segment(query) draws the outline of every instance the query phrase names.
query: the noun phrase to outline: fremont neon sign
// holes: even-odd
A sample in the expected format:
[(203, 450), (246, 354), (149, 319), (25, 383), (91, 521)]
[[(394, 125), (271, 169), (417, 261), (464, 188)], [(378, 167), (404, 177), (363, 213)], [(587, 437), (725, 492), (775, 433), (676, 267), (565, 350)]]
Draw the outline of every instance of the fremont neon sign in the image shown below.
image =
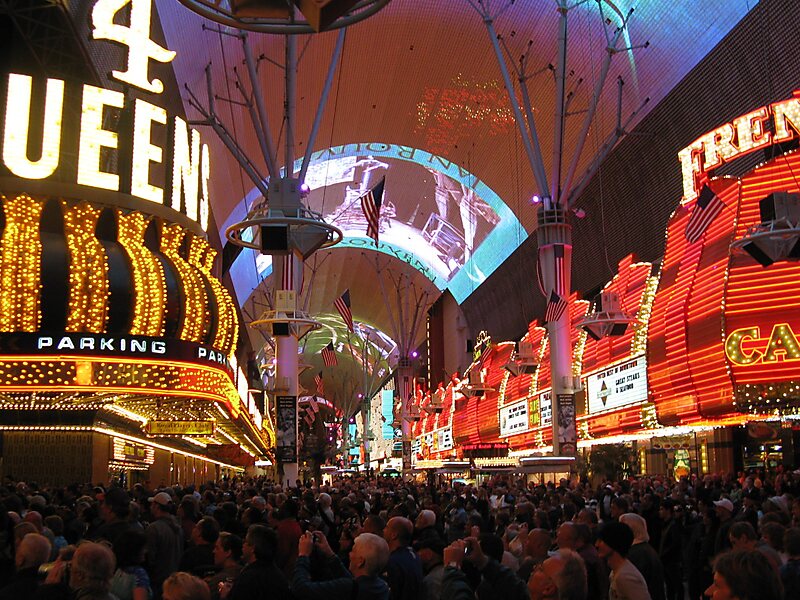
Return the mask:
[[(167, 205), (198, 223), (207, 232), (209, 216), (209, 186), (210, 158), (208, 144), (201, 144), (200, 134), (177, 115), (169, 119), (166, 110), (139, 98), (131, 99), (121, 92), (83, 84), (79, 94), (81, 121), (78, 135), (77, 184), (117, 192), (123, 191), (147, 201)], [(72, 99), (72, 94), (65, 95), (65, 81), (57, 79), (46, 79), (41, 139), (31, 140), (31, 109), (33, 102), (33, 78), (27, 75), (9, 74), (5, 111), (2, 156), (3, 165), (15, 176), (26, 179), (43, 180), (54, 176), (61, 162), (63, 125), (65, 97)], [(149, 60), (168, 63), (174, 59), (175, 53), (160, 46), (150, 38), (151, 0), (97, 0), (92, 12), (93, 39), (116, 42), (128, 48), (127, 71), (112, 71), (111, 76), (126, 85), (156, 94), (163, 92), (163, 83), (158, 79), (150, 79), (148, 73)], [(110, 110), (126, 111), (132, 115), (132, 127), (125, 130), (108, 128)], [(168, 127), (167, 138), (173, 141), (164, 149), (151, 142), (152, 132), (159, 127)], [(114, 171), (104, 163), (103, 156), (115, 150), (121, 163), (123, 156), (129, 156), (130, 164), (120, 165)], [(129, 25), (114, 24), (115, 14), (131, 4)], [(164, 165), (164, 181), (154, 181), (150, 169), (155, 165)], [(42, 149), (38, 158), (29, 157), (28, 147)]]
[[(794, 92), (792, 98), (765, 106), (741, 116), (703, 135), (678, 153), (683, 178), (683, 204), (695, 199), (698, 194), (698, 181), (702, 175), (731, 160), (772, 144), (779, 143), (792, 139), (800, 132), (800, 90)], [(767, 125), (771, 118), (772, 131)]]
[(779, 360), (788, 361), (800, 361), (800, 347), (797, 336), (788, 323), (781, 323), (773, 326), (771, 333), (768, 338), (761, 338), (761, 328), (756, 326), (737, 329), (728, 335), (725, 344), (725, 354), (732, 363), (743, 366), (764, 363), (775, 363)]

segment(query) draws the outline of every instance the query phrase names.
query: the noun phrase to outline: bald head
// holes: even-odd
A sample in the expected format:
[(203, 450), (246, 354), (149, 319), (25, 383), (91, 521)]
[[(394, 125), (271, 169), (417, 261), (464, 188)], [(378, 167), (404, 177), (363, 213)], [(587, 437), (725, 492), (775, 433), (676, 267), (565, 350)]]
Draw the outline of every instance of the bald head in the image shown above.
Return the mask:
[(530, 531), (527, 538), (526, 547), (526, 554), (530, 557), (539, 560), (545, 558), (552, 544), (551, 534), (548, 530), (538, 528)]
[(586, 598), (587, 592), (587, 575), (584, 562), (578, 554), (570, 550), (563, 550), (543, 562), (541, 569), (533, 572), (528, 582), (528, 588), (532, 600), (582, 600)]
[(433, 511), (428, 509), (423, 509), (419, 514), (416, 519), (415, 524), (415, 528), (418, 530), (434, 526), (436, 522), (436, 516)]
[(24, 518), (24, 522), (27, 522), (33, 524), (37, 531), (41, 534), (43, 527), (43, 520), (42, 516), (39, 512), (35, 511), (28, 511)]
[(565, 522), (558, 528), (557, 532), (556, 541), (559, 549), (567, 549), (576, 550), (577, 548), (578, 537), (576, 525), (571, 522)]
[(51, 542), (44, 536), (37, 533), (28, 533), (21, 541), (16, 551), (15, 562), (17, 570), (32, 568), (37, 568), (42, 564), (48, 562), (51, 551)]
[(110, 587), (110, 582), (115, 570), (115, 559), (113, 554), (107, 546), (97, 543), (81, 543), (76, 550), (72, 562), (72, 568), (70, 582), (70, 587), (74, 589), (86, 589), (107, 592)]
[(392, 517), (388, 522), (384, 531), (384, 536), (389, 544), (391, 550), (402, 547), (406, 547), (410, 545), (413, 533), (413, 525), (411, 521), (404, 517)]

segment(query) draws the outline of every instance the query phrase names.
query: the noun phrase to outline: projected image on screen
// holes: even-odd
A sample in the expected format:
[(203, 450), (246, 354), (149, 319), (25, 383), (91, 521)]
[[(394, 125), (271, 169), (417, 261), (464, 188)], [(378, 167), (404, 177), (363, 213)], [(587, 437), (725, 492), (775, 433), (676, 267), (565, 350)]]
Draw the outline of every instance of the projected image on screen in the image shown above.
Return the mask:
[[(344, 239), (336, 247), (379, 251), (404, 262), (428, 278), (441, 290), (448, 289), (459, 304), (476, 290), (528, 235), (515, 214), (489, 186), (461, 166), (435, 153), (406, 146), (372, 142), (347, 144), (314, 152), (304, 181), (311, 191), (303, 203), (343, 231)], [(271, 258), (244, 251), (230, 269), (237, 292), (246, 295), (272, 272)], [(380, 216), (378, 245), (366, 235), (367, 224), (361, 208), (360, 197), (382, 180), (386, 180)], [(246, 216), (245, 209), (261, 196), (254, 187), (242, 203), (229, 216), (220, 231)], [(297, 177), (302, 163), (299, 159), (293, 166)]]
[(323, 214), (325, 220), (341, 228), (346, 238), (366, 238), (367, 223), (359, 199), (382, 179), (386, 179), (379, 224), (379, 241), (412, 254), (435, 273), (435, 281), (448, 282), (469, 260), (476, 249), (500, 220), (498, 214), (471, 188), (434, 169), (398, 159), (363, 154), (317, 162), (309, 170), (306, 181), (312, 191), (307, 200), (308, 207)]

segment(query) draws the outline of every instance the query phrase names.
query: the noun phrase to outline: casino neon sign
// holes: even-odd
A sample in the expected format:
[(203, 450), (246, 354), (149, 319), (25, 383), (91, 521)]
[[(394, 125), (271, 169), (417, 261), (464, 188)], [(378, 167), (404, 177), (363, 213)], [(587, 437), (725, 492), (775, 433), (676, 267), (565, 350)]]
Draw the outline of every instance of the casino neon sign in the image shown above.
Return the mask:
[(733, 331), (727, 337), (725, 343), (725, 352), (727, 357), (732, 363), (743, 366), (764, 363), (774, 363), (780, 361), (800, 361), (800, 346), (796, 335), (789, 323), (780, 323), (774, 325), (769, 337), (761, 337), (761, 328), (757, 326), (741, 328)]
[[(149, 202), (167, 205), (198, 223), (207, 232), (209, 216), (209, 184), (210, 160), (208, 144), (201, 144), (199, 133), (178, 116), (168, 117), (166, 110), (139, 98), (127, 98), (122, 92), (83, 84), (78, 94), (64, 93), (68, 84), (63, 80), (48, 78), (44, 91), (43, 114), (33, 118), (43, 119), (43, 128), (32, 127), (31, 108), (43, 104), (35, 101), (33, 77), (11, 73), (8, 77), (2, 145), (2, 163), (12, 174), (23, 179), (45, 180), (59, 174), (58, 181), (64, 181), (63, 148), (78, 147), (76, 184), (118, 192), (125, 192)], [(123, 45), (129, 50), (126, 71), (112, 71), (111, 76), (121, 83), (155, 94), (163, 92), (163, 83), (157, 78), (151, 80), (148, 74), (149, 60), (168, 64), (176, 54), (150, 39), (151, 0), (97, 0), (92, 11), (92, 35), (95, 40), (106, 40)], [(62, 140), (69, 129), (63, 127), (65, 116), (80, 113), (80, 125), (77, 139)], [(166, 128), (170, 142), (165, 149), (152, 143), (151, 136), (160, 128)], [(129, 25), (114, 23), (115, 17), (127, 4), (131, 4)], [(109, 124), (115, 111), (132, 116), (129, 127), (119, 124), (128, 120), (120, 118), (116, 126)], [(113, 168), (104, 157), (117, 152), (119, 165)], [(41, 148), (38, 158), (31, 158), (29, 148)], [(31, 139), (34, 130), (42, 133)], [(65, 107), (65, 102), (81, 103)]]
[[(767, 146), (793, 139), (800, 131), (800, 90), (796, 90), (792, 98), (767, 105), (743, 115), (704, 134), (678, 153), (683, 181), (683, 194), (682, 203), (685, 204), (697, 197), (698, 180), (701, 176), (731, 160)], [(767, 126), (771, 119), (772, 128)]]

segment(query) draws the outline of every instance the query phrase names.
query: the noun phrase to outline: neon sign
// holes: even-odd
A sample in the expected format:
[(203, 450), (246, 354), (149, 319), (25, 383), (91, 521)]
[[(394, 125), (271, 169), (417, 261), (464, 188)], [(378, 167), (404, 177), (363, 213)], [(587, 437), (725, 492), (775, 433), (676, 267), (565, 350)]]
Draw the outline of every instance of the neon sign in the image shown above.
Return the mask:
[[(783, 101), (773, 103), (736, 118), (732, 122), (726, 123), (703, 135), (679, 152), (678, 156), (681, 166), (683, 185), (683, 194), (682, 203), (686, 204), (697, 197), (697, 183), (700, 176), (729, 161), (766, 146), (791, 140), (800, 132), (800, 90), (794, 92), (794, 97)], [(772, 130), (767, 125), (771, 118)]]
[[(8, 76), (2, 143), (2, 164), (11, 174), (24, 179), (67, 181), (73, 178), (78, 185), (124, 193), (158, 204), (165, 204), (196, 222), (206, 231), (209, 218), (209, 196), (210, 156), (208, 146), (201, 143), (200, 134), (177, 115), (169, 119), (166, 110), (139, 98), (128, 98), (121, 92), (85, 84), (77, 90), (66, 90), (72, 85), (58, 79), (47, 78), (43, 101), (34, 95), (34, 82), (31, 76), (13, 73)], [(176, 55), (150, 39), (151, 0), (97, 0), (92, 13), (93, 37), (118, 43), (128, 48), (127, 71), (112, 71), (112, 77), (125, 84), (156, 94), (163, 92), (163, 82), (148, 77), (149, 60), (169, 63)], [(80, 125), (76, 139), (64, 139), (68, 130), (63, 128), (63, 121), (71, 114), (80, 114)], [(32, 108), (43, 104), (43, 125), (36, 139), (31, 139), (32, 131), (39, 131), (38, 126), (31, 127)], [(166, 148), (153, 144), (150, 137), (161, 129), (167, 130), (169, 142)], [(114, 23), (115, 14), (131, 3), (129, 26)], [(63, 158), (72, 147), (77, 148), (77, 174)], [(109, 117), (117, 113), (131, 118), (120, 118), (115, 126), (109, 128)], [(32, 159), (29, 155), (28, 147), (41, 149), (39, 157)], [(107, 158), (116, 153), (118, 164), (114, 167)]]
[(725, 353), (728, 359), (735, 364), (744, 366), (762, 363), (775, 363), (780, 359), (784, 361), (800, 361), (800, 346), (796, 335), (788, 323), (781, 323), (773, 326), (769, 338), (761, 338), (761, 329), (757, 326), (738, 329), (728, 335), (725, 344)]

